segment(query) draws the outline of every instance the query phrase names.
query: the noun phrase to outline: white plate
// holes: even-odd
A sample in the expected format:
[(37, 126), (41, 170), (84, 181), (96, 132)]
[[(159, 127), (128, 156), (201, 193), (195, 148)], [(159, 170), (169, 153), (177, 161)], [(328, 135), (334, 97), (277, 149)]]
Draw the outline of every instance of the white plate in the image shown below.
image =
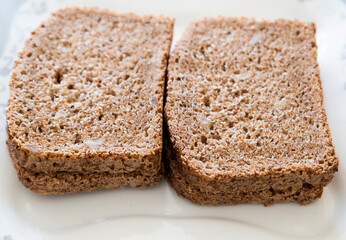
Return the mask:
[(346, 1), (301, 1), (287, 0), (283, 1), (267, 0), (226, 1), (216, 0), (142, 1), (133, 0), (121, 1), (89, 0), (82, 2), (78, 0), (69, 1), (69, 5), (96, 5), (120, 11), (132, 11), (140, 13), (164, 14), (176, 18), (175, 35), (174, 39), (178, 38), (189, 21), (203, 16), (217, 14), (233, 16), (250, 16), (258, 18), (296, 18), (317, 23), (318, 59), (320, 66), (324, 92), (324, 102), (337, 154), (340, 159), (340, 170), (333, 182), (325, 190), (322, 198), (307, 206), (290, 203), (265, 207), (260, 204), (246, 204), (234, 206), (210, 207), (196, 206), (185, 200), (178, 197), (165, 181), (157, 187), (146, 190), (129, 189), (107, 190), (90, 193), (80, 193), (61, 196), (45, 196), (37, 195), (24, 188), (17, 179), (5, 143), (6, 136), (5, 127), (5, 109), (8, 92), (7, 86), (12, 63), (29, 32), (52, 11), (68, 3), (61, 1), (29, 0), (23, 4), (14, 19), (9, 41), (0, 60), (0, 227), (0, 240), (41, 239), (211, 239), (346, 239), (346, 170), (345, 166), (346, 156), (346, 37)]

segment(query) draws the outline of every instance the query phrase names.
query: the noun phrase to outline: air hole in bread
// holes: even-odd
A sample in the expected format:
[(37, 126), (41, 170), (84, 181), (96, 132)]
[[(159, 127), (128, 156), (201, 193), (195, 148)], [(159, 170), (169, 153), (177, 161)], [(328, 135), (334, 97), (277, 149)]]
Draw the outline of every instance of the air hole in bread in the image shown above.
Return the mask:
[(208, 97), (204, 97), (203, 101), (205, 106), (208, 107), (210, 107), (211, 101), (210, 103), (210, 98)]
[[(257, 63), (260, 64), (261, 64), (261, 57), (258, 57)], [(258, 70), (261, 70), (259, 67)]]
[(84, 143), (83, 142), (83, 141), (80, 135), (80, 134), (77, 133), (75, 137), (75, 142), (73, 143), (78, 144)]
[(314, 186), (308, 183), (303, 183), (303, 188), (312, 189), (313, 187)]
[(114, 90), (109, 90), (107, 93), (107, 95), (116, 96), (116, 94)]
[(216, 140), (220, 140), (221, 138), (221, 136), (217, 134), (212, 134), (211, 137)]
[(222, 65), (222, 71), (224, 71), (225, 73), (226, 69), (226, 63), (225, 61)]
[(247, 159), (243, 159), (244, 164), (249, 165), (251, 164), (249, 160)]
[(201, 137), (201, 141), (203, 144), (207, 144), (207, 137), (203, 135)]
[(88, 77), (86, 79), (87, 83), (89, 83), (89, 84), (93, 82), (92, 78)]
[(61, 165), (59, 163), (55, 162), (54, 161), (52, 165), (54, 166), (52, 167), (59, 167)]
[(56, 72), (55, 70), (55, 77), (54, 75), (55, 81), (56, 84), (60, 84), (63, 78), (64, 71), (60, 69), (59, 68)]
[(211, 121), (209, 124), (209, 130), (214, 130), (214, 122)]
[(127, 74), (126, 73), (123, 77), (124, 80), (128, 80), (130, 77), (131, 76)]
[(63, 43), (62, 41), (63, 47), (71, 47), (72, 44), (70, 42), (66, 41), (64, 41)]

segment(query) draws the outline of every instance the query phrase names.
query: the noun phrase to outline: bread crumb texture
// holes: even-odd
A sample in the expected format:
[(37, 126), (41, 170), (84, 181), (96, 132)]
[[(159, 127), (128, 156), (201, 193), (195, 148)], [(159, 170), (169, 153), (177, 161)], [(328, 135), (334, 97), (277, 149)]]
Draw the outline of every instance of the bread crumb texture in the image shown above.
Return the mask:
[(167, 144), (170, 174), (169, 180), (178, 193), (198, 204), (232, 204), (244, 202), (261, 202), (268, 204), (276, 202), (295, 201), (305, 204), (322, 195), (322, 187), (330, 182), (338, 168), (338, 160), (335, 153), (323, 104), (323, 98), (317, 58), (317, 48), (315, 40), (315, 24), (293, 20), (258, 21), (247, 18), (208, 17), (191, 23), (172, 51), (168, 69), (167, 100), (165, 110), (165, 117), (168, 139)]
[(156, 177), (161, 171), (162, 129), (163, 94), (166, 68), (173, 28), (173, 20), (163, 16), (142, 16), (131, 13), (119, 14), (108, 10), (89, 7), (71, 7), (57, 10), (31, 34), (13, 67), (7, 113), (8, 135), (8, 142), (15, 167), (23, 169), (19, 172), (27, 171), (41, 175), (62, 172), (77, 174), (126, 174), (135, 172)]

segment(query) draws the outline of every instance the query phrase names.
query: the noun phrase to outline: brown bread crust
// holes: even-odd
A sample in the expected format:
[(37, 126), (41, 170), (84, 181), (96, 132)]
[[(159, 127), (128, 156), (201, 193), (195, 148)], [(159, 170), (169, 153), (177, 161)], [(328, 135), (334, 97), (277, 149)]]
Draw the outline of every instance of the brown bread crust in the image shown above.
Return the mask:
[(135, 172), (119, 174), (111, 173), (96, 173), (88, 174), (78, 173), (60, 172), (51, 174), (35, 173), (31, 172), (17, 166), (19, 180), (23, 183), (23, 185), (32, 191), (39, 194), (59, 194), (72, 193), (81, 191), (88, 192), (103, 189), (109, 189), (122, 188), (128, 186), (136, 188), (146, 188), (155, 186), (162, 180), (163, 176), (162, 172), (150, 176)]

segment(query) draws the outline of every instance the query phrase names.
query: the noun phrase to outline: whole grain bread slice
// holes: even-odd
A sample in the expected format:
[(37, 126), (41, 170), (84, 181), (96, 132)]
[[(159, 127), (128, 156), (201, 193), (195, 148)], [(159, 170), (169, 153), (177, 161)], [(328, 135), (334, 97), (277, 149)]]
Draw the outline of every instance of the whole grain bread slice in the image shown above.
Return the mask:
[[(89, 7), (68, 7), (55, 12), (32, 33), (14, 64), (10, 86), (7, 114), (8, 144), (13, 162), (24, 185), (39, 193), (60, 193), (130, 185), (135, 186), (149, 186), (157, 184), (162, 177), (161, 157), (162, 147), (162, 126), (163, 94), (166, 68), (173, 30), (173, 20), (164, 16), (139, 15), (132, 13), (115, 13), (108, 10)], [(104, 176), (115, 176), (121, 184), (104, 183), (100, 180), (96, 188), (72, 181), (70, 176), (82, 176), (91, 183), (94, 176), (100, 179)], [(125, 180), (134, 176), (139, 180), (134, 184)], [(70, 183), (53, 187), (51, 185), (63, 181)], [(41, 179), (46, 179), (46, 191)]]
[(266, 205), (278, 202), (296, 201), (302, 204), (306, 204), (321, 196), (323, 188), (330, 182), (338, 168), (338, 160), (335, 154), (324, 108), (321, 83), (317, 61), (317, 48), (315, 40), (315, 24), (281, 19), (270, 21), (266, 20), (258, 21), (246, 18), (234, 18), (217, 16), (204, 18), (191, 23), (171, 53), (168, 70), (167, 97), (165, 116), (167, 136), (166, 146), (168, 165), (168, 179), (178, 194), (198, 204), (216, 205), (221, 204), (254, 203), (262, 202)]

